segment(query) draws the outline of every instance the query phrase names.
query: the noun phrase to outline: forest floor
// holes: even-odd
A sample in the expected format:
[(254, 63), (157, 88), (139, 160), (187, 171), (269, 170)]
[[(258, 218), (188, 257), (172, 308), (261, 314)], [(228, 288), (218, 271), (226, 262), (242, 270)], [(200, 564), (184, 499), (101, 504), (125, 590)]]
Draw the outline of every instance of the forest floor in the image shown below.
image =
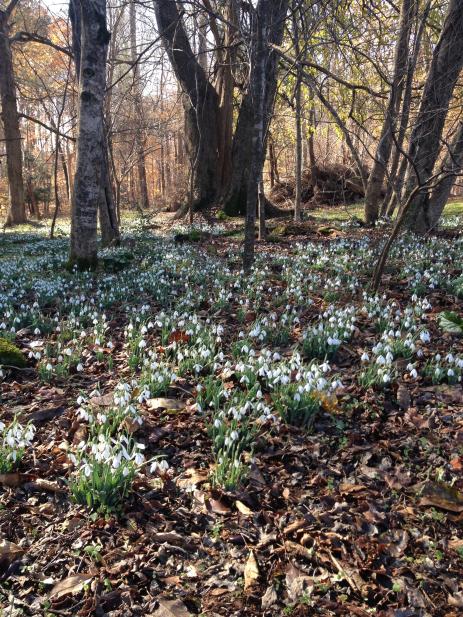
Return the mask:
[[(227, 616), (377, 615), (383, 617), (457, 617), (463, 610), (463, 344), (461, 319), (463, 291), (463, 235), (453, 227), (460, 210), (454, 205), (442, 234), (422, 240), (403, 236), (393, 250), (379, 295), (368, 290), (370, 275), (384, 238), (384, 230), (370, 232), (347, 221), (330, 222), (325, 215), (296, 227), (287, 221), (276, 221), (267, 242), (259, 244), (255, 270), (247, 279), (240, 271), (242, 224), (224, 220), (194, 228), (168, 226), (171, 217), (132, 223), (119, 248), (102, 250), (99, 269), (93, 274), (66, 271), (68, 240), (64, 221), (55, 240), (46, 238), (46, 226), (0, 235), (0, 340), (12, 341), (25, 355), (25, 366), (0, 368), (0, 461), (0, 604), (2, 616), (44, 615), (184, 617), (188, 615)], [(30, 434), (8, 434), (8, 428), (19, 422)], [(109, 496), (114, 509), (96, 506)], [(117, 486), (128, 489), (117, 499)], [(7, 453), (16, 451), (14, 465)]]

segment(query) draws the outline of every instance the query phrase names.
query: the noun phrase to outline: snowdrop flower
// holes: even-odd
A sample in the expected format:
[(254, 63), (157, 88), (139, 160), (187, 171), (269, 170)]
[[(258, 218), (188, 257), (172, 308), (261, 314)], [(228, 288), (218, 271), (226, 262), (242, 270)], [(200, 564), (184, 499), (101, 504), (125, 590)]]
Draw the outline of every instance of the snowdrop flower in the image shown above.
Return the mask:
[(368, 353), (364, 352), (361, 357), (361, 361), (366, 363), (369, 362), (369, 357)]
[(430, 335), (428, 331), (425, 330), (420, 333), (420, 339), (423, 343), (427, 343), (431, 341)]

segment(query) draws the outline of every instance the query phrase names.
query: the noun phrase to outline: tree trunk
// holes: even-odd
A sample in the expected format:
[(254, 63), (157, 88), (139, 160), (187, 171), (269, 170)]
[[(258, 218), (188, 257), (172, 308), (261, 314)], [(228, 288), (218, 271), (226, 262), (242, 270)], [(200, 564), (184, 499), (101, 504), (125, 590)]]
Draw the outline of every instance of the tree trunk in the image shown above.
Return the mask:
[(130, 0), (129, 8), (130, 24), (131, 58), (133, 65), (133, 85), (134, 117), (134, 131), (137, 160), (137, 169), (141, 206), (144, 210), (149, 208), (149, 199), (146, 172), (145, 149), (145, 143), (143, 126), (144, 122), (144, 117), (142, 96), (139, 65), (137, 57), (136, 9), (134, 0)]
[(429, 220), (430, 228), (434, 229), (437, 225), (449, 198), (453, 186), (457, 175), (462, 172), (463, 164), (463, 121), (460, 122), (442, 167), (445, 173), (453, 174), (445, 177), (434, 189), (431, 194), (429, 204)]
[(251, 141), (250, 164), (246, 196), (246, 210), (245, 233), (243, 257), (243, 268), (245, 272), (249, 272), (254, 261), (256, 208), (258, 200), (258, 188), (261, 177), (265, 153), (264, 144), (265, 114), (266, 93), (267, 85), (266, 73), (268, 57), (267, 46), (269, 10), (272, 0), (259, 0), (256, 9), (252, 14), (252, 38), (250, 46), (250, 74), (249, 93), (253, 111)]
[(309, 114), (309, 124), (308, 147), (308, 153), (310, 173), (312, 191), (315, 198), (317, 189), (317, 182), (318, 178), (314, 146), (314, 137), (316, 125), (315, 108), (312, 91), (311, 93), (311, 102)]
[[(194, 55), (187, 37), (183, 22), (174, 0), (154, 0), (156, 18), (166, 51), (178, 81), (182, 89), (185, 114), (185, 136), (192, 174), (193, 198), (191, 208), (197, 210), (212, 204), (217, 196), (220, 176), (218, 151), (219, 99), (217, 94)], [(185, 213), (185, 209), (181, 209), (179, 215)]]
[(7, 217), (7, 224), (14, 225), (23, 223), (27, 220), (25, 207), (21, 139), (15, 81), (13, 67), (11, 50), (9, 40), (9, 28), (8, 21), (18, 0), (10, 2), (8, 7), (0, 11), (0, 82), (1, 114), (4, 130), (9, 191), (9, 211)]
[(399, 36), (395, 52), (395, 68), (387, 107), (384, 122), (368, 182), (365, 198), (365, 218), (367, 224), (374, 224), (378, 218), (381, 193), (393, 144), (393, 139), (403, 93), (405, 79), (412, 19), (414, 4), (413, 0), (402, 0)]
[[(450, 0), (447, 13), (439, 40), (434, 50), (432, 60), (421, 99), (420, 107), (411, 136), (408, 156), (412, 161), (406, 182), (405, 195), (410, 195), (416, 186), (424, 186), (432, 176), (439, 153), (442, 133), (452, 95), (463, 64), (463, 12), (460, 0)], [(404, 222), (405, 226), (418, 233), (427, 233), (433, 226), (428, 192), (424, 190), (416, 194), (408, 209)]]
[[(244, 214), (247, 210), (247, 193), (249, 186), (253, 186), (257, 179), (249, 180), (254, 149), (252, 143), (255, 130), (255, 115), (254, 102), (251, 84), (248, 91), (244, 96), (239, 111), (236, 129), (233, 139), (232, 156), (233, 166), (230, 183), (223, 198), (223, 210), (230, 215)], [(266, 18), (267, 24), (267, 39), (264, 53), (266, 57), (265, 88), (265, 96), (263, 102), (263, 116), (264, 120), (263, 135), (263, 149), (265, 153), (267, 136), (273, 110), (277, 84), (277, 71), (278, 57), (271, 44), (279, 46), (282, 42), (285, 20), (288, 7), (288, 0), (276, 0), (272, 3), (264, 2), (268, 14)], [(272, 209), (267, 201), (266, 209), (268, 215)], [(260, 0), (256, 10), (259, 14)], [(250, 36), (255, 37), (256, 33), (252, 31)], [(275, 214), (278, 214), (278, 209), (273, 208)], [(252, 201), (255, 196), (250, 196)]]
[[(421, 43), (426, 24), (432, 4), (432, 0), (428, 0), (420, 19), (420, 23), (414, 38), (414, 43), (413, 54), (409, 60), (407, 70), (407, 75), (400, 118), (400, 125), (389, 178), (388, 186), (382, 208), (382, 214), (392, 216), (396, 206), (399, 203), (402, 190), (408, 162), (407, 158), (403, 156), (403, 149), (410, 116), (413, 90), (413, 80), (421, 47)], [(415, 6), (417, 13), (419, 8), (419, 2), (415, 1)]]
[(220, 187), (226, 187), (230, 181), (232, 169), (233, 120), (233, 92), (234, 88), (233, 67), (236, 61), (237, 51), (236, 42), (238, 18), (235, 0), (228, 0), (225, 7), (224, 39), (223, 46), (217, 69), (216, 89), (218, 93), (220, 110), (219, 123), (219, 161)]
[[(297, 222), (301, 221), (301, 204), (302, 182), (302, 130), (301, 119), (302, 113), (301, 94), (302, 78), (300, 65), (298, 68), (295, 87), (295, 192), (294, 215), (294, 221)], [(299, 46), (299, 36), (298, 17), (296, 13), (296, 7), (293, 7), (293, 36), (296, 58), (299, 58), (300, 51)]]
[(259, 226), (258, 239), (262, 242), (266, 240), (266, 229), (265, 206), (265, 197), (263, 181), (261, 175), (258, 185), (258, 204), (259, 222)]
[(97, 260), (97, 212), (102, 199), (102, 191), (106, 189), (107, 175), (107, 166), (104, 161), (106, 145), (103, 115), (106, 78), (106, 57), (110, 36), (106, 24), (106, 0), (80, 0), (79, 4), (74, 0), (75, 13), (79, 15), (81, 28), (80, 55), (77, 63), (80, 67), (79, 90), (79, 104), (77, 157), (72, 208), (71, 233), (70, 264), (82, 269), (95, 267)]

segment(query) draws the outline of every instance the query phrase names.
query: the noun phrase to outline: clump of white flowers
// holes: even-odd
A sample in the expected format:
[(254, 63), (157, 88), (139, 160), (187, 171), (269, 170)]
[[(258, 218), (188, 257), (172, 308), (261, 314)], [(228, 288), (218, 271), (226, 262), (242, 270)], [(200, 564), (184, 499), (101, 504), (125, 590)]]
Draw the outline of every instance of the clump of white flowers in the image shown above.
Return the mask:
[(31, 423), (24, 425), (20, 424), (16, 418), (8, 425), (0, 421), (0, 473), (7, 473), (12, 471), (21, 462), (27, 447), (30, 447), (35, 434), (35, 426)]
[(450, 384), (456, 384), (462, 382), (463, 366), (463, 358), (450, 352), (445, 355), (436, 354), (424, 363), (423, 372), (424, 377), (430, 379), (433, 384), (447, 383)]
[(364, 352), (361, 357), (363, 368), (359, 374), (357, 379), (361, 386), (367, 388), (375, 386), (381, 389), (387, 387), (396, 376), (396, 369), (394, 365), (394, 356), (389, 345), (379, 342), (372, 350), (372, 356), (371, 360), (368, 353)]
[(346, 306), (342, 310), (330, 305), (326, 311), (320, 316), (318, 322), (304, 332), (302, 344), (304, 354), (307, 358), (320, 360), (333, 358), (342, 343), (350, 339), (355, 328), (354, 324), (355, 320), (355, 308), (352, 306)]
[(68, 455), (75, 468), (69, 484), (71, 494), (75, 502), (103, 514), (108, 514), (117, 512), (130, 491), (136, 474), (146, 461), (142, 452), (145, 446), (122, 434), (114, 438), (100, 433), (97, 437), (86, 442), (81, 442), (74, 453)]
[(136, 404), (138, 396), (138, 402), (142, 402), (145, 398), (149, 398), (149, 392), (138, 393), (138, 385), (135, 380), (131, 383), (121, 382), (116, 385), (113, 397), (113, 404), (108, 406), (98, 405), (99, 392), (95, 391), (91, 393), (93, 399), (88, 400), (85, 396), (80, 395), (77, 400), (79, 407), (77, 412), (78, 418), (89, 423), (92, 434), (96, 435), (101, 433), (107, 435), (112, 435), (132, 428), (141, 425), (143, 421)]

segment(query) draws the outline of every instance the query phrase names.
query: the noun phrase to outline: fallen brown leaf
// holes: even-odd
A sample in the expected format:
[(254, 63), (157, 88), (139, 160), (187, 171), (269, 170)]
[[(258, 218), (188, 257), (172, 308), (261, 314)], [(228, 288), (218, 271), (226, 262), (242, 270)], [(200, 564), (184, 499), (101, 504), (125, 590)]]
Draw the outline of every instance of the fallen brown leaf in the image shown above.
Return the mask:
[(251, 551), (246, 562), (244, 570), (244, 589), (247, 590), (255, 584), (259, 578), (259, 569), (258, 564), (253, 551)]
[(186, 608), (184, 604), (179, 600), (175, 600), (159, 599), (159, 606), (152, 615), (152, 617), (189, 617), (191, 614)]
[(186, 406), (185, 402), (179, 399), (173, 399), (160, 397), (156, 398), (149, 399), (145, 402), (150, 410), (156, 410), (160, 409), (173, 410), (179, 411), (185, 408)]
[(421, 506), (432, 506), (458, 513), (463, 512), (463, 494), (457, 489), (447, 484), (435, 482), (428, 482), (424, 487), (419, 504)]
[(8, 563), (12, 562), (21, 557), (25, 552), (23, 548), (14, 543), (10, 542), (6, 540), (0, 540), (0, 561), (2, 562), (6, 561)]
[(66, 595), (80, 592), (86, 584), (88, 584), (92, 579), (92, 575), (88, 573), (83, 573), (70, 576), (60, 581), (54, 586), (49, 595), (50, 598), (58, 599)]

